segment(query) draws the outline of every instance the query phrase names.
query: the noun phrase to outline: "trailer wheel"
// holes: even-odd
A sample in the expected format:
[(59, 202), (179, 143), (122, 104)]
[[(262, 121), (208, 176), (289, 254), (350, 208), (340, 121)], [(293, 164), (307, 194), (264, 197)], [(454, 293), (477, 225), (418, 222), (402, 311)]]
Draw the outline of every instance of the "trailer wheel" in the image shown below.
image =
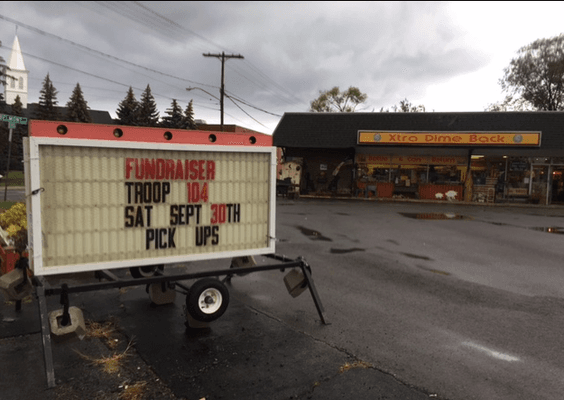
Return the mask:
[(157, 271), (161, 271), (161, 273), (164, 269), (164, 265), (149, 265), (151, 266), (135, 267), (131, 267), (129, 268), (131, 276), (136, 279), (141, 278), (147, 278), (155, 276), (157, 273)]
[(205, 322), (211, 322), (221, 317), (228, 307), (229, 299), (229, 293), (227, 287), (219, 280), (211, 278), (205, 278), (195, 282), (190, 288), (189, 292), (186, 298), (186, 302), (187, 310), (191, 317), (198, 321)]

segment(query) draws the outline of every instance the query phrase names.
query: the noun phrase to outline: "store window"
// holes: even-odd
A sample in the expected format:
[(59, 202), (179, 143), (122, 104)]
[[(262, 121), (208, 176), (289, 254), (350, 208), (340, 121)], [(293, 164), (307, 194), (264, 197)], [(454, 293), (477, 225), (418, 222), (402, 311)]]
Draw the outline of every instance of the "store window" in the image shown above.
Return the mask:
[(442, 185), (459, 184), (461, 183), (461, 172), (458, 166), (450, 165), (436, 165), (429, 167), (429, 183), (440, 184)]
[(511, 157), (508, 162), (508, 168), (507, 185), (508, 189), (514, 188), (521, 189), (528, 189), (530, 184), (531, 175), (530, 166), (528, 159), (523, 157)]

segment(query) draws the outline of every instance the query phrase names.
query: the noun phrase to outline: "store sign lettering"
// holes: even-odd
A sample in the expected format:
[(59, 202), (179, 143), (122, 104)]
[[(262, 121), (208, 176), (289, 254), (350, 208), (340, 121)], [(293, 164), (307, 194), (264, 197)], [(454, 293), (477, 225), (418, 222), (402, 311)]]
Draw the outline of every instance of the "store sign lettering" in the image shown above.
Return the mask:
[(541, 132), (396, 132), (374, 131), (358, 131), (358, 144), (377, 145), (435, 145), (440, 146), (444, 145), (453, 146), (531, 146), (537, 147), (540, 145)]
[(434, 165), (466, 165), (467, 161), (467, 157), (445, 156), (396, 156), (374, 155), (366, 155), (362, 154), (357, 156), (356, 162), (361, 164), (380, 165), (382, 169), (391, 165), (427, 165), (425, 164)]

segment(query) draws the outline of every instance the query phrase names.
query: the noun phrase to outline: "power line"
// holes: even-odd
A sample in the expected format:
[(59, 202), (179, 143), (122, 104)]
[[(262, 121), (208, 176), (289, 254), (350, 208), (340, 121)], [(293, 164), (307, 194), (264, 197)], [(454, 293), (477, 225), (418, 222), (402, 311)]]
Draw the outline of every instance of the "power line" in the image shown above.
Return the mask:
[[(258, 68), (248, 61), (247, 65), (256, 72), (255, 77), (258, 75), (265, 82), (269, 82), (275, 86), (279, 90), (284, 93), (284, 97), (279, 96), (279, 95), (267, 86), (259, 84), (257, 81), (248, 78), (245, 73), (241, 72), (238, 67), (229, 67), (235, 70), (235, 72), (252, 84), (269, 92), (276, 97), (289, 104), (293, 104), (293, 102), (287, 99), (292, 97), (295, 104), (296, 100), (298, 103), (304, 102), (282, 86), (277, 83)], [(144, 5), (136, 1), (133, 3), (147, 12), (157, 17), (159, 21), (164, 22), (161, 26), (167, 29), (171, 26), (177, 27), (178, 29), (189, 33), (204, 41), (212, 44), (217, 47), (222, 48), (223, 47), (196, 33), (195, 32), (184, 27)], [(132, 19), (139, 18), (130, 14), (130, 10), (126, 13), (118, 12), (127, 18)], [(101, 5), (108, 7), (107, 5), (97, 2)], [(153, 28), (158, 31), (159, 31), (159, 28)], [(154, 23), (149, 24), (154, 27)]]
[[(75, 68), (62, 64), (22, 51), (22, 54), (39, 60), (48, 63), (77, 72), (99, 79), (118, 85), (123, 86), (128, 88), (131, 87), (136, 90), (143, 92), (145, 89), (126, 84), (113, 80), (94, 74)], [(173, 97), (163, 95), (155, 92), (152, 92), (153, 95), (169, 100), (173, 100)], [(199, 104), (198, 106), (212, 110), (217, 110), (217, 108), (213, 108)], [(177, 99), (177, 100), (188, 103), (188, 101), (184, 100)], [(227, 114), (231, 117), (233, 116)]]
[(137, 64), (111, 55), (91, 48), (89, 47), (75, 42), (50, 33), (0, 14), (0, 19), (2, 19), (27, 29), (33, 32), (38, 33), (44, 36), (56, 39), (72, 45), (88, 52), (94, 53), (100, 56), (124, 63), (154, 73), (180, 80), (193, 84), (217, 88), (217, 86), (206, 84), (183, 78)]
[(204, 41), (213, 45), (220, 48), (223, 47), (202, 36), (198, 34), (193, 31), (186, 28), (169, 19), (147, 7), (137, 1), (132, 2), (147, 11), (153, 15), (158, 17), (165, 21), (168, 24), (172, 25), (193, 35)]
[[(89, 52), (115, 62), (123, 63), (138, 68), (157, 74), (206, 87), (217, 88), (217, 86), (206, 84), (166, 73), (131, 62), (91, 48), (73, 41), (50, 33), (0, 14), (0, 19), (4, 20), (23, 27), (31, 31), (46, 37), (58, 40), (78, 48), (83, 51)], [(173, 21), (157, 13), (137, 2), (133, 2), (136, 6), (157, 17), (165, 28), (172, 26), (175, 28), (180, 29), (216, 46), (218, 45), (208, 40), (202, 36), (179, 25)], [(97, 3), (125, 17), (147, 26), (148, 21), (155, 22), (155, 18), (149, 16), (145, 13), (130, 14), (124, 15), (121, 3), (116, 9), (115, 3), (108, 5), (99, 2)], [(122, 86), (128, 87), (133, 85), (127, 85), (111, 79), (52, 61), (25, 52), (26, 55), (48, 63), (72, 70), (99, 79)], [(262, 112), (268, 113), (272, 115), (279, 116), (252, 105), (244, 100), (234, 97), (239, 102)], [(171, 97), (154, 93), (157, 97), (171, 99)], [(160, 30), (162, 27), (150, 26), (154, 29)], [(198, 104), (198, 106), (211, 109), (213, 108)], [(154, 80), (153, 76), (141, 74)], [(171, 29), (168, 29), (168, 37), (170, 38)], [(252, 118), (248, 113), (241, 109), (244, 112)], [(140, 88), (134, 88), (137, 90), (143, 90)], [(225, 92), (220, 89), (220, 93)], [(166, 82), (161, 83), (168, 84)]]
[(225, 95), (244, 104), (259, 111), (275, 116), (280, 117), (282, 117), (282, 115), (277, 114), (264, 110), (253, 105), (245, 101), (240, 98), (236, 97), (235, 95), (231, 94), (228, 96), (227, 93)]
[(262, 126), (268, 129), (265, 125), (261, 123), (249, 114), (236, 103), (231, 97), (226, 95), (226, 97), (230, 100), (242, 111), (248, 116), (256, 122)]
[(221, 62), (221, 80), (220, 97), (221, 119), (220, 121), (221, 131), (223, 131), (224, 121), (224, 114), (223, 116), (224, 108), (224, 80), (225, 72), (224, 74), (225, 65), (225, 61), (232, 58), (239, 59), (245, 58), (239, 54), (237, 55), (227, 55), (223, 52), (220, 54), (212, 54), (208, 53), (202, 55), (205, 57), (214, 57), (218, 58)]

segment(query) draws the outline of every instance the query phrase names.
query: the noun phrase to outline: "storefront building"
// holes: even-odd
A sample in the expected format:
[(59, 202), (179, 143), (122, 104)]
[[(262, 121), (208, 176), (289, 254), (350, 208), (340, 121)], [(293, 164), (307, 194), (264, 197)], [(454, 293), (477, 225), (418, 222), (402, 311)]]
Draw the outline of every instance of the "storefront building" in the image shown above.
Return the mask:
[(564, 112), (511, 112), (499, 113), (481, 112), (477, 113), (285, 113), (274, 133), (274, 144), (284, 149), (285, 161), (301, 162), (300, 190), (301, 194), (428, 199), (450, 201), (467, 201), (487, 203), (500, 202), (527, 202), (539, 204), (564, 204)]

